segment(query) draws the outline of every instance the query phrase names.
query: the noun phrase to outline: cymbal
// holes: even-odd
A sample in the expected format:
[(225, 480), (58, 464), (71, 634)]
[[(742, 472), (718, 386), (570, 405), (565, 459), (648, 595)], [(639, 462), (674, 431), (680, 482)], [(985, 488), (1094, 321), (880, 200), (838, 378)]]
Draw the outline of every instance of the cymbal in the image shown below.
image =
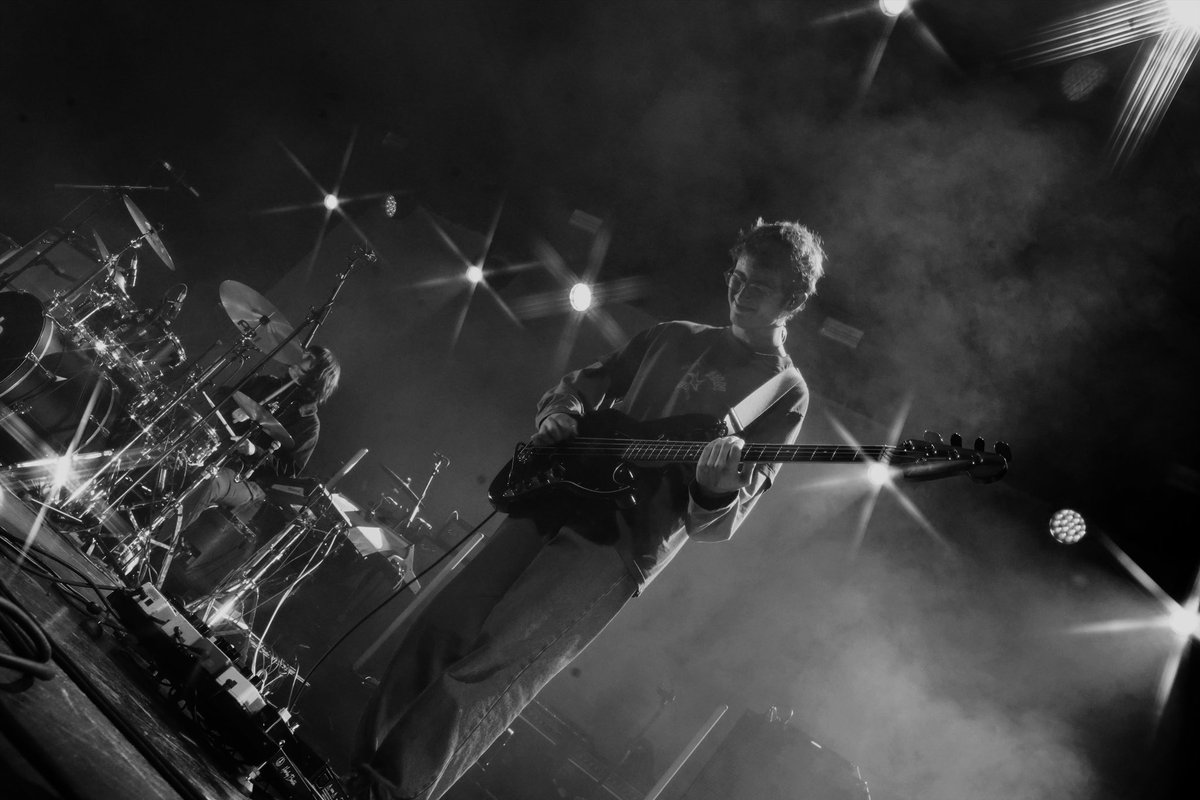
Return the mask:
[(124, 202), (137, 227), (141, 231), (150, 247), (168, 268), (174, 272), (175, 268), (173, 260), (158, 234), (146, 217), (128, 196), (123, 196)]
[(233, 393), (232, 398), (251, 421), (257, 423), (264, 431), (269, 436), (280, 443), (282, 447), (291, 448), (295, 445), (294, 440), (282, 424), (271, 415), (263, 406), (240, 391)]
[(421, 497), (412, 489), (410, 483), (385, 465), (380, 464), (381, 467), (399, 488), (403, 490), (408, 496), (417, 502), (421, 502)]
[[(222, 305), (234, 324), (241, 328), (243, 324), (254, 327), (265, 317), (269, 320), (257, 328), (255, 334), (255, 343), (264, 351), (271, 351), (293, 333), (294, 329), (278, 309), (251, 287), (233, 280), (225, 280), (220, 284), (219, 292)], [(290, 366), (300, 362), (304, 355), (303, 349), (293, 338), (274, 356), (275, 360)]]

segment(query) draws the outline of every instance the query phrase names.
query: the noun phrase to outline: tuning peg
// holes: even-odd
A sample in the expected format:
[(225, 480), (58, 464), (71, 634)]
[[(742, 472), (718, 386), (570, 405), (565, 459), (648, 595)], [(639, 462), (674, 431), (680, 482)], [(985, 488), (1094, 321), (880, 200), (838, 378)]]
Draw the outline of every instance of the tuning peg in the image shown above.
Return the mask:
[(1012, 459), (1012, 452), (1008, 443), (999, 441), (994, 445), (995, 452), (1007, 461), (1011, 463)]
[(986, 444), (985, 440), (981, 437), (977, 437), (974, 441), (973, 446), (975, 451), (980, 452), (984, 452), (986, 448)]
[(925, 430), (923, 439), (926, 441), (937, 445), (943, 444), (943, 439), (938, 432)]
[(957, 433), (953, 433), (950, 438), (950, 445), (955, 448), (961, 447), (963, 443), (963, 439), (961, 435)]

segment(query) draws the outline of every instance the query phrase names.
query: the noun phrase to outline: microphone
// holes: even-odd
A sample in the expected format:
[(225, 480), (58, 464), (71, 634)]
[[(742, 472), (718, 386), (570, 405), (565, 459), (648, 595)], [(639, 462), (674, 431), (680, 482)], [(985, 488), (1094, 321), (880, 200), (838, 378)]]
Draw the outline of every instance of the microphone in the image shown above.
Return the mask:
[(136, 284), (138, 269), (138, 263), (137, 252), (132, 253), (127, 266), (122, 272), (122, 276), (127, 282), (129, 288), (133, 288)]
[(186, 181), (184, 174), (176, 170), (170, 163), (165, 160), (160, 160), (159, 163), (175, 181), (177, 184), (192, 194), (196, 198), (200, 197), (199, 191), (192, 185)]
[(181, 311), (182, 305), (188, 293), (188, 288), (186, 284), (178, 284), (167, 291), (163, 296), (160, 307), (155, 316), (165, 325), (169, 326), (178, 316)]

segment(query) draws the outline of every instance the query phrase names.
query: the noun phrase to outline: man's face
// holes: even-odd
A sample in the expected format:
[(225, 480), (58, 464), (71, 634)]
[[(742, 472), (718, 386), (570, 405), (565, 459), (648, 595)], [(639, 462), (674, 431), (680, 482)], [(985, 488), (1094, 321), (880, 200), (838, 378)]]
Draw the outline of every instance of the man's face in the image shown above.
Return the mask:
[(315, 361), (311, 355), (305, 355), (301, 361), (289, 367), (288, 372), (290, 378), (300, 384), (304, 384), (306, 378), (313, 368)]
[(759, 266), (751, 256), (742, 255), (727, 276), (727, 297), (730, 309), (730, 320), (733, 325), (745, 329), (753, 329), (773, 327), (785, 322), (792, 309), (788, 302), (788, 293), (785, 288), (785, 273), (779, 270)]

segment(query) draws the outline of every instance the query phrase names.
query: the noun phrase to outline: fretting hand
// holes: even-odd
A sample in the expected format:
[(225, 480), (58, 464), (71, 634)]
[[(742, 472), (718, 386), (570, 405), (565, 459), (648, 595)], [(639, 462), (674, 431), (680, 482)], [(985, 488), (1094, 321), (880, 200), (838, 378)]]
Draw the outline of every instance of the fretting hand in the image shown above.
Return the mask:
[(738, 491), (749, 484), (752, 472), (750, 465), (742, 465), (740, 460), (745, 441), (735, 436), (724, 436), (710, 441), (701, 452), (696, 469), (696, 481), (704, 490), (713, 495), (722, 495)]

